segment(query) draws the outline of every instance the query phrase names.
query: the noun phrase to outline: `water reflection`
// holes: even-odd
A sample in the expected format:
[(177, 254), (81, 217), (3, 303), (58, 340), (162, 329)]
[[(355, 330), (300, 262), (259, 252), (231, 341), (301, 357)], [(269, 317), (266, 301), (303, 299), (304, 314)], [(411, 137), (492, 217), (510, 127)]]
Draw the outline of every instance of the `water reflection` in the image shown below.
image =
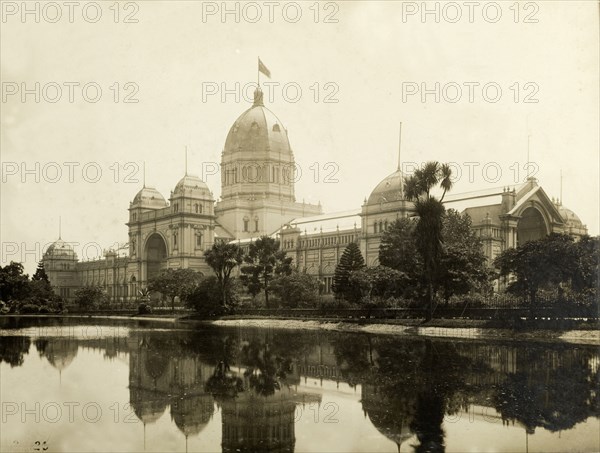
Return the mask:
[[(482, 343), (351, 334), (206, 327), (199, 329), (154, 331), (138, 324), (123, 324), (128, 328), (115, 335), (103, 335), (93, 338), (51, 336), (32, 338), (20, 335), (20, 331), (30, 331), (32, 320), (22, 320), (2, 327), (14, 335), (3, 336), (0, 348), (0, 359), (12, 368), (22, 366), (27, 360), (32, 346), (61, 376), (85, 349), (102, 352), (105, 361), (127, 356), (129, 403), (133, 414), (144, 425), (144, 443), (147, 428), (154, 426), (168, 412), (172, 422), (186, 439), (201, 438), (215, 417), (220, 417), (220, 450), (225, 451), (295, 451), (298, 429), (317, 430), (314, 426), (299, 424), (299, 414), (328, 402), (342, 385), (357, 390), (356, 400), (363, 412), (343, 413), (357, 429), (368, 430), (367, 423), (396, 445), (397, 451), (435, 452), (478, 447), (450, 434), (460, 425), (479, 421), (496, 424), (495, 439), (485, 439), (485, 445), (498, 443), (505, 434), (501, 427), (520, 426), (527, 436), (535, 436), (538, 429), (550, 433), (572, 430), (600, 417), (598, 349), (594, 347), (553, 344)], [(334, 440), (328, 446), (336, 450), (336, 440), (349, 434), (332, 422), (329, 432)], [(322, 443), (313, 443), (319, 450), (327, 450)], [(333, 409), (329, 414), (331, 421), (337, 421)], [(303, 445), (311, 445), (310, 440), (302, 436)], [(542, 451), (552, 445), (540, 445)], [(586, 445), (594, 445), (594, 438)]]

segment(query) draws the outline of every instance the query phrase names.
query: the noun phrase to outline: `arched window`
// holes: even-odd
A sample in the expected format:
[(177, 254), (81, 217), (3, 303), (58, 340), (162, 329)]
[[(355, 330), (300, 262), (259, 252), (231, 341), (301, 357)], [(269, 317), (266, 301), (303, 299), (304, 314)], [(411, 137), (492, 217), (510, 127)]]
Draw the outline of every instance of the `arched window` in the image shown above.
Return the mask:
[(199, 204), (196, 203), (194, 206), (195, 213), (199, 213)]
[(201, 248), (202, 244), (202, 234), (201, 232), (197, 232), (196, 237), (196, 246), (197, 248)]
[(174, 248), (177, 248), (178, 246), (178, 232), (175, 230), (173, 233), (173, 244)]
[(254, 218), (255, 230), (253, 231), (258, 232), (259, 230), (259, 221), (258, 217), (256, 217)]
[(379, 232), (377, 230), (377, 227), (378, 225), (376, 220), (374, 223), (374, 233), (375, 233)]
[(243, 220), (243, 230), (244, 232), (248, 232), (249, 230), (249, 220), (246, 216)]

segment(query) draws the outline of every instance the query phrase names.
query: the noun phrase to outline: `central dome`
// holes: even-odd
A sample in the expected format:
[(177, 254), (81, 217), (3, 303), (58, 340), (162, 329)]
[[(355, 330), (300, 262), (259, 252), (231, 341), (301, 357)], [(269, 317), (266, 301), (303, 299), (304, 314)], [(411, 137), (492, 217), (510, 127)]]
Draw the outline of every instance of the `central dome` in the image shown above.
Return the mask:
[(254, 102), (251, 108), (242, 113), (234, 123), (230, 129), (225, 142), (224, 152), (248, 151), (254, 153), (261, 152), (280, 153), (291, 154), (291, 149), (286, 130), (276, 115), (264, 106), (263, 101), (263, 94), (261, 90), (257, 89), (254, 94)]
[(368, 199), (368, 204), (377, 203), (383, 203), (404, 200), (403, 185), (404, 178), (402, 173), (398, 168), (398, 170), (385, 178), (375, 187)]

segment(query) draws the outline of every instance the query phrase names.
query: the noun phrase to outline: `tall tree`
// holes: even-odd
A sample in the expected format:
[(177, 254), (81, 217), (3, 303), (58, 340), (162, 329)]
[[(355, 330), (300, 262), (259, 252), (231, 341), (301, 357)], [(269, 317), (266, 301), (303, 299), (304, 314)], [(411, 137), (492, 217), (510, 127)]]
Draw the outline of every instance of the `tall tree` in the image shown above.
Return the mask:
[(271, 280), (274, 275), (284, 274), (289, 275), (292, 270), (291, 266), (292, 258), (287, 256), (285, 251), (280, 250), (280, 242), (268, 236), (263, 236), (250, 244), (248, 252), (244, 259), (245, 264), (241, 269), (242, 274), (241, 279), (252, 296), (257, 295), (260, 291), (264, 291), (266, 308), (270, 308), (269, 301), (269, 288)]
[(352, 302), (357, 302), (361, 296), (360, 286), (355, 282), (350, 282), (350, 276), (351, 272), (356, 271), (364, 267), (364, 259), (356, 242), (352, 242), (346, 246), (339, 262), (336, 266), (333, 281), (333, 290), (336, 295)]
[(381, 240), (379, 251), (379, 261), (381, 265), (394, 269), (403, 273), (407, 279), (405, 281), (406, 287), (403, 292), (407, 296), (414, 296), (420, 292), (423, 284), (423, 265), (422, 260), (416, 248), (415, 231), (417, 223), (417, 219), (401, 218), (392, 222), (383, 234)]
[(444, 214), (442, 234), (444, 245), (443, 253), (440, 262), (439, 285), (446, 303), (452, 295), (465, 294), (474, 289), (486, 290), (493, 273), (488, 267), (481, 241), (472, 228), (471, 219), (467, 214), (463, 215), (451, 208)]
[(243, 259), (243, 251), (236, 243), (226, 243), (216, 242), (209, 250), (205, 252), (204, 256), (207, 263), (214, 271), (220, 286), (221, 294), (221, 303), (226, 308), (229, 304), (229, 291), (231, 280), (231, 274), (234, 268), (242, 263)]
[(600, 236), (592, 237), (586, 235), (579, 240), (575, 245), (578, 258), (578, 263), (574, 271), (572, 278), (572, 286), (575, 291), (593, 290), (597, 291), (599, 282), (600, 272)]
[(12, 262), (4, 267), (0, 266), (0, 300), (6, 301), (15, 300), (23, 300), (28, 295), (29, 283), (28, 275), (23, 273), (24, 269), (22, 263)]
[(192, 292), (201, 279), (201, 274), (191, 269), (166, 269), (148, 281), (148, 290), (160, 292), (170, 300), (173, 313), (174, 311), (174, 301), (175, 297), (183, 299)]
[(45, 270), (44, 263), (42, 260), (40, 260), (36, 269), (36, 271), (32, 277), (32, 280), (37, 281), (43, 281), (49, 284), (50, 282)]
[[(405, 180), (405, 194), (408, 200), (414, 200), (414, 209), (419, 218), (415, 231), (417, 249), (422, 257), (427, 285), (427, 320), (432, 319), (433, 307), (433, 301), (443, 249), (442, 240), (442, 220), (445, 210), (442, 203), (445, 195), (452, 187), (452, 173), (449, 165), (436, 162), (428, 162), (421, 169), (417, 169), (414, 174)], [(443, 192), (439, 200), (432, 195), (431, 191), (438, 186)]]

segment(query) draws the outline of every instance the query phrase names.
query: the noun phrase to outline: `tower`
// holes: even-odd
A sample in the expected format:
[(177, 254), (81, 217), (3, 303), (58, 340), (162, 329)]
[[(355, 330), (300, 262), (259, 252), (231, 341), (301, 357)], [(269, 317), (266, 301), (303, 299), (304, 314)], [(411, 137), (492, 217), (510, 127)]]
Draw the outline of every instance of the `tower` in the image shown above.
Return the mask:
[(253, 105), (239, 116), (230, 129), (226, 139), (221, 162), (221, 198), (215, 209), (218, 221), (235, 239), (240, 239), (271, 234), (293, 218), (322, 213), (320, 206), (304, 203), (296, 203), (294, 182), (297, 175), (293, 152), (288, 139), (287, 130), (276, 116), (264, 104), (263, 93), (258, 87), (255, 92)]

